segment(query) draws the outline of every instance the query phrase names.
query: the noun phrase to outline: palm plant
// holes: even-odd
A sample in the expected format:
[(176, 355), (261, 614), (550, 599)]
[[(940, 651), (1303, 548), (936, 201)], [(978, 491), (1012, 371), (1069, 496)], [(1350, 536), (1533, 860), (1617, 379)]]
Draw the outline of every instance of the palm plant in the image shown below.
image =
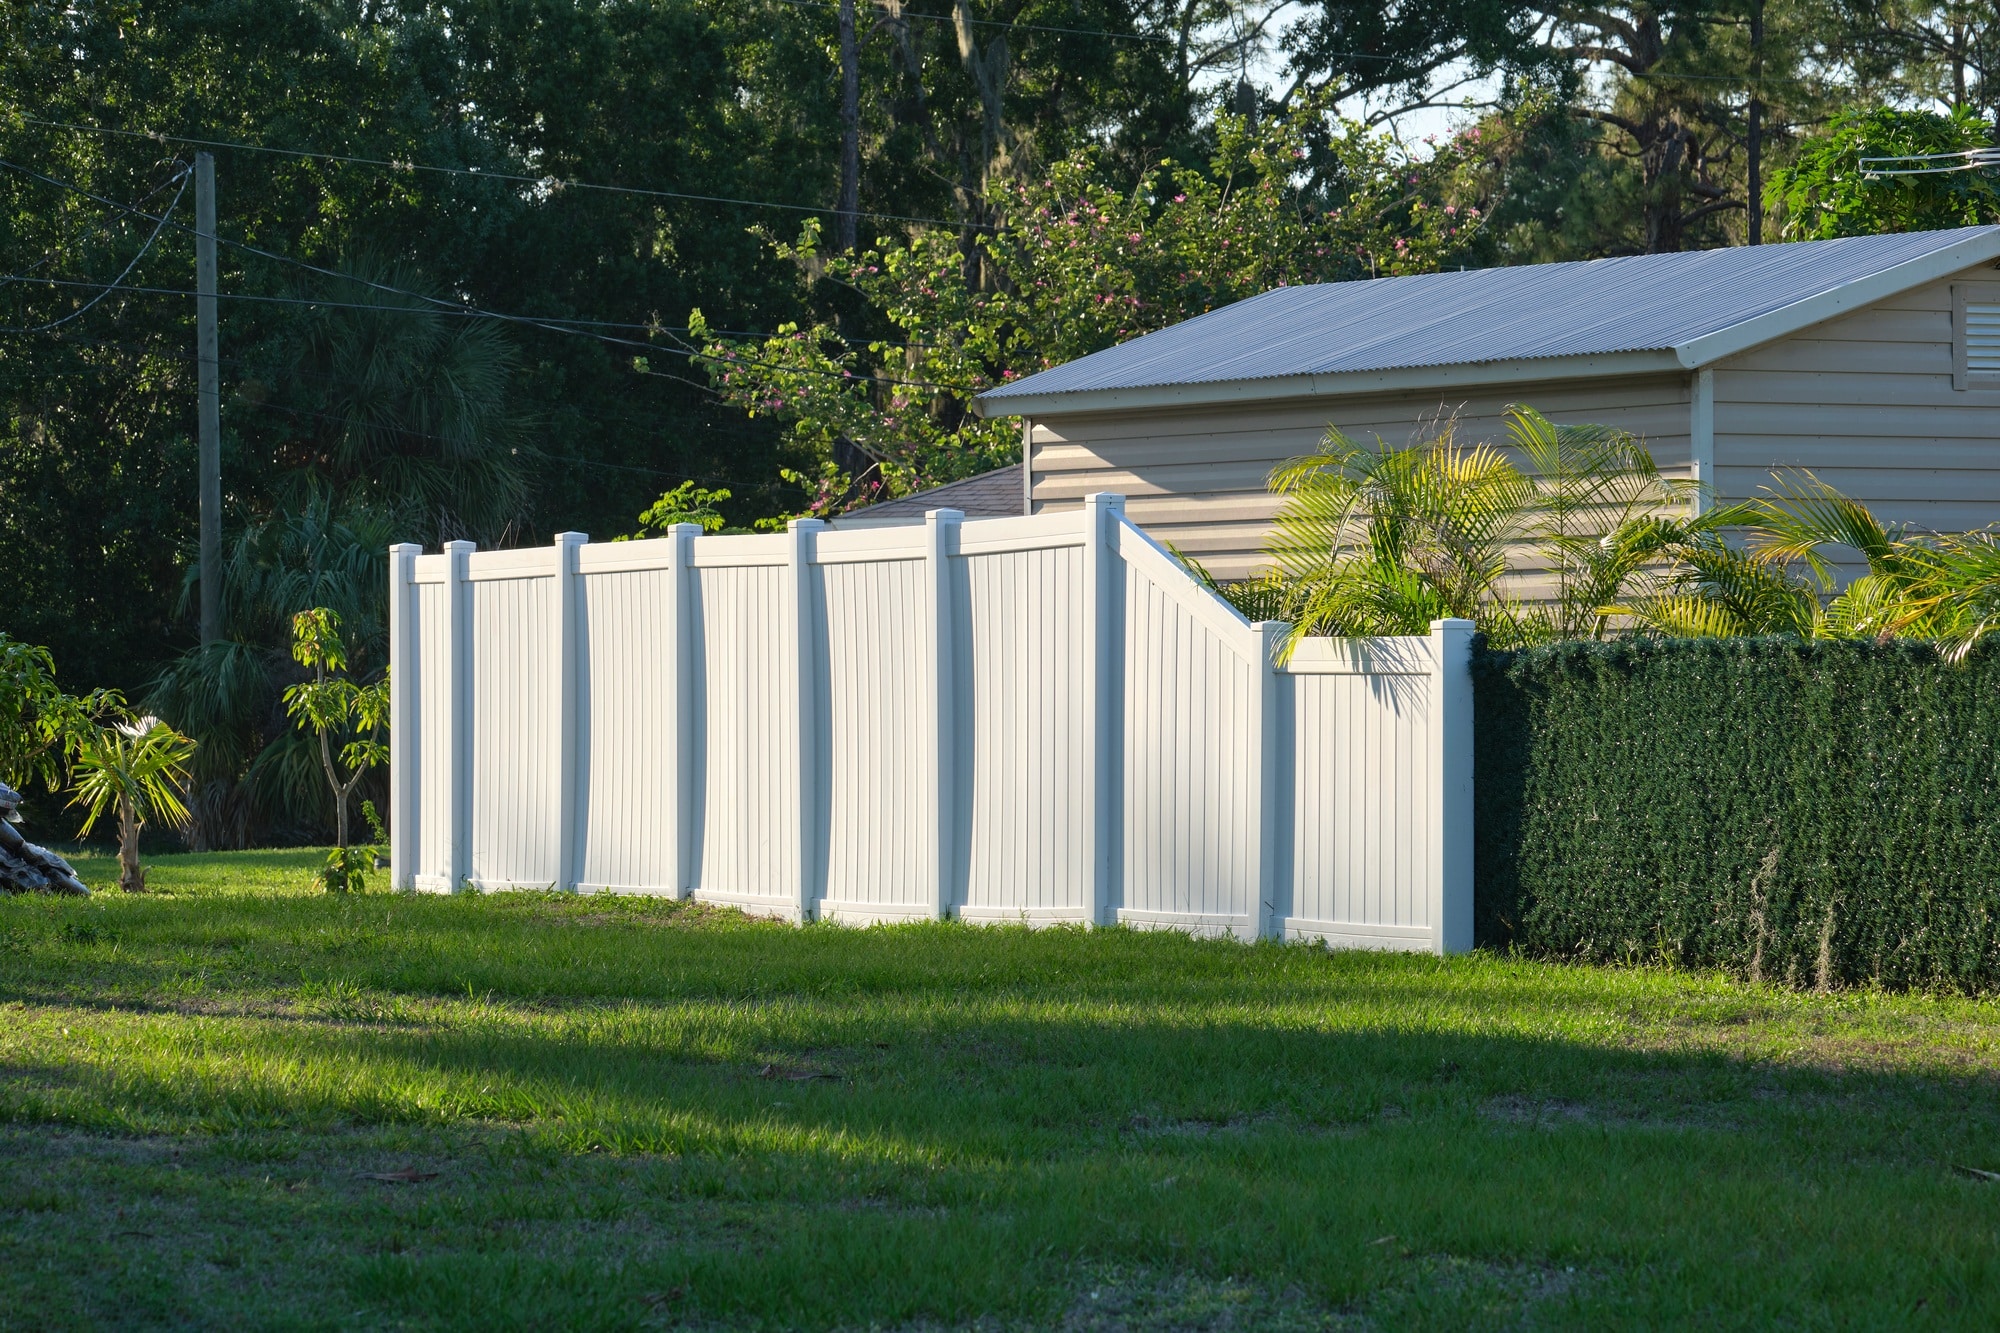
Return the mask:
[(1361, 446), (1331, 429), (1315, 454), (1288, 462), (1274, 472), (1271, 484), (1284, 498), (1272, 547), (1283, 597), (1260, 593), (1294, 622), (1294, 639), (1315, 634), (1419, 634), (1437, 617), (1467, 618), (1499, 646), (1563, 637), (1601, 637), (1610, 631), (1615, 603), (1666, 547), (1703, 538), (1727, 515), (1672, 519), (1671, 512), (1688, 507), (1696, 484), (1663, 476), (1649, 451), (1631, 433), (1599, 425), (1558, 425), (1530, 407), (1516, 406), (1507, 415), (1506, 445), (1461, 443), (1453, 420), (1408, 447)]
[(107, 812), (115, 812), (119, 833), (120, 888), (127, 892), (144, 892), (145, 874), (139, 855), (139, 833), (147, 822), (155, 819), (185, 827), (189, 814), (181, 795), (187, 780), (195, 743), (156, 718), (134, 718), (115, 698), (107, 716), (72, 737), (70, 766), (74, 782), (73, 806), (85, 806), (84, 834)]
[(1521, 607), (1500, 583), (1509, 572), (1508, 547), (1523, 535), (1536, 493), (1533, 483), (1501, 450), (1489, 444), (1461, 445), (1455, 421), (1446, 421), (1426, 439), (1406, 448), (1360, 445), (1336, 429), (1329, 429), (1315, 453), (1280, 465), (1272, 474), (1272, 488), (1284, 497), (1270, 549), (1290, 595), (1285, 609), (1293, 624), (1292, 642), (1313, 635), (1421, 634), (1438, 617), (1469, 617), (1496, 642), (1514, 642), (1522, 636)]
[[(1621, 610), (1642, 630), (1679, 636), (1785, 633), (1820, 639), (1908, 637), (1937, 642), (1951, 658), (1961, 658), (1979, 638), (2000, 624), (2000, 534), (1991, 530), (1957, 535), (1920, 533), (1878, 520), (1866, 507), (1806, 472), (1780, 475), (1764, 496), (1716, 511), (1700, 533), (1681, 534), (1659, 547), (1674, 563)], [(1842, 567), (1857, 561), (1867, 570), (1841, 585)], [(1738, 528), (1742, 540), (1733, 543), (1722, 536), (1725, 528)]]

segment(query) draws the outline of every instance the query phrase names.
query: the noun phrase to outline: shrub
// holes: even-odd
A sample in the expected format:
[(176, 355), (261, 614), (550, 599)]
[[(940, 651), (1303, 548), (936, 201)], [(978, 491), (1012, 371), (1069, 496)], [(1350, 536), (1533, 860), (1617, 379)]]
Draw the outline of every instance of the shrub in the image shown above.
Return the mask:
[(1708, 966), (1795, 986), (1863, 983), (1960, 991), (2000, 985), (2000, 652), (1982, 646), (1954, 665), (1920, 642), (1814, 642), (1768, 637), (1557, 644), (1475, 655), (1477, 899), (1481, 942), (1541, 955)]

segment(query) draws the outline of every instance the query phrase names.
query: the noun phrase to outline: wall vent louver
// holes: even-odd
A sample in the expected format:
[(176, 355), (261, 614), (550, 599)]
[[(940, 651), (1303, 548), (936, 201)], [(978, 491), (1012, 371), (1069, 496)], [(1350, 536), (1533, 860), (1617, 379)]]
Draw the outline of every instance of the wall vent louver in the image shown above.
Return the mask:
[(1966, 370), (1968, 374), (2000, 376), (2000, 301), (1968, 301), (1965, 306), (1965, 348)]

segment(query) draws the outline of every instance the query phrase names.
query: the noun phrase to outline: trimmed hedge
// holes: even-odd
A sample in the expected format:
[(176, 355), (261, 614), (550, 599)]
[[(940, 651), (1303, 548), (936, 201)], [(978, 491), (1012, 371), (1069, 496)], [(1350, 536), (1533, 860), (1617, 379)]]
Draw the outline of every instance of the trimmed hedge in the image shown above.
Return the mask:
[(2000, 653), (1984, 648), (1956, 667), (1918, 643), (1807, 643), (1788, 638), (1565, 644), (1475, 655), (1477, 902), (1480, 942), (1547, 956), (1707, 965), (1795, 986), (1861, 984), (1968, 991), (2000, 987)]

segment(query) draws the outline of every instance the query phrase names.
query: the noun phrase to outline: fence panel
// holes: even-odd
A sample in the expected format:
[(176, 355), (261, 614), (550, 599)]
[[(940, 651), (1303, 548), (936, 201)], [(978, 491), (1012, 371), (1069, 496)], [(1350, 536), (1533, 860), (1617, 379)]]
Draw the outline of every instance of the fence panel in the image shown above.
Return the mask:
[(576, 808), (579, 821), (576, 884), (581, 889), (680, 896), (685, 882), (678, 831), (685, 823), (681, 790), (676, 778), (685, 736), (675, 677), (684, 669), (685, 647), (675, 629), (677, 590), (685, 579), (673, 552), (678, 538), (586, 547), (580, 554), (576, 634)]
[(1092, 684), (1084, 669), (1089, 626), (1084, 609), (1084, 558), (1078, 526), (1025, 517), (964, 524), (952, 573), (964, 614), (958, 618), (955, 652), (957, 721), (964, 759), (958, 845), (966, 848), (962, 896), (957, 897), (958, 915), (971, 920), (1085, 921), (1092, 915), (1093, 806), (1088, 783), (1088, 740), (1084, 726), (1084, 700)]
[(558, 870), (559, 808), (553, 800), (550, 778), (561, 740), (552, 706), (551, 648), (557, 629), (553, 613), (555, 579), (546, 549), (503, 553), (472, 576), (468, 591), (471, 642), (512, 645), (511, 651), (473, 652), (470, 667), (470, 879), (477, 888), (551, 888), (564, 877)]
[(924, 709), (929, 662), (927, 572), (922, 529), (894, 528), (822, 534), (817, 541), (816, 652), (823, 667), (815, 673), (819, 752), (825, 758), (827, 779), (819, 788), (815, 817), (826, 832), (827, 864), (819, 915), (854, 922), (936, 916), (938, 822), (932, 724)]
[(450, 678), (449, 643), (451, 629), (446, 582), (446, 556), (440, 555), (418, 559), (415, 590), (417, 631), (413, 638), (414, 663), (396, 662), (397, 673), (409, 668), (416, 681), (418, 758), (429, 781), (410, 783), (418, 795), (405, 804), (417, 814), (414, 873), (419, 887), (450, 890), (458, 886), (451, 877), (452, 791), (448, 776), (452, 763), (453, 737), (450, 718), (457, 696)]
[(694, 725), (692, 786), (697, 803), (691, 880), (695, 897), (788, 915), (798, 915), (803, 865), (799, 823), (801, 737), (794, 699), (798, 636), (782, 536), (718, 538), (696, 543), (691, 582), (691, 658)]
[(1471, 947), (1469, 623), (1440, 621), (1429, 637), (1307, 642), (1287, 660), (1278, 649), (1285, 625), (1250, 625), (1126, 519), (1116, 496), (1091, 496), (1083, 513), (971, 522), (941, 510), (920, 526), (831, 531), (805, 520), (781, 536), (706, 536), (684, 526), (667, 539), (593, 547), (566, 533), (551, 550), (473, 554), (466, 543), (429, 557), (398, 547), (392, 562), (393, 774), (398, 886), (527, 885), (694, 896), (795, 919), (1080, 922), (1447, 952)]
[(1265, 754), (1261, 682), (1269, 670), (1263, 636), (1197, 584), (1177, 561), (1127, 524), (1116, 532), (1123, 587), (1124, 724), (1121, 921), (1253, 938), (1262, 933), (1264, 912), (1262, 779)]
[(1432, 724), (1430, 686), (1434, 652), (1428, 639), (1386, 639), (1366, 642), (1308, 641), (1289, 663), (1296, 727), (1291, 898), (1282, 929), (1290, 938), (1320, 938), (1344, 944), (1427, 944), (1431, 937), (1431, 823), (1437, 816), (1428, 738)]

